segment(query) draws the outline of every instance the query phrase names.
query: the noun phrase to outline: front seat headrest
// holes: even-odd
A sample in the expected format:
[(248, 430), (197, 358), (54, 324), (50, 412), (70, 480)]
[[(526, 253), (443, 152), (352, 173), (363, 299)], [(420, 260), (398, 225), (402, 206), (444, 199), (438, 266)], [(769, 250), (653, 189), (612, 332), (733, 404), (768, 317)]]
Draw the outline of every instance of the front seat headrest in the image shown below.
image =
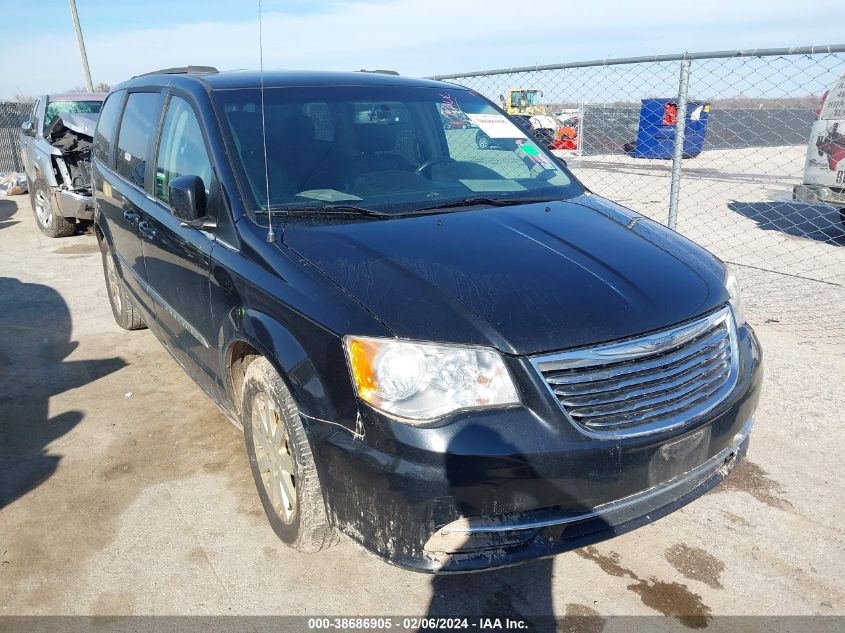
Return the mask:
[(315, 142), (315, 126), (313, 120), (308, 116), (301, 114), (295, 114), (283, 119), (279, 128), (272, 135), (276, 141), (288, 147), (311, 144)]
[(360, 125), (357, 132), (359, 143), (359, 147), (362, 153), (369, 154), (386, 151), (395, 148), (397, 134), (393, 125), (372, 124)]

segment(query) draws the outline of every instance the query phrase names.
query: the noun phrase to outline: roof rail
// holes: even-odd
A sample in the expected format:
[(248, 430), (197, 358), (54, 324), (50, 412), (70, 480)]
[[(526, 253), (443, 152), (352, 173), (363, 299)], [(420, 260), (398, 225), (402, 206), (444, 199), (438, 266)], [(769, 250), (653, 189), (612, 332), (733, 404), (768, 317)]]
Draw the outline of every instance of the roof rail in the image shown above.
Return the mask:
[(373, 70), (361, 69), (357, 72), (368, 73), (372, 73), (399, 76), (399, 72), (393, 70), (379, 69)]
[(212, 74), (220, 72), (215, 67), (209, 66), (195, 66), (189, 65), (182, 67), (176, 67), (156, 70), (136, 75), (138, 77), (161, 74)]

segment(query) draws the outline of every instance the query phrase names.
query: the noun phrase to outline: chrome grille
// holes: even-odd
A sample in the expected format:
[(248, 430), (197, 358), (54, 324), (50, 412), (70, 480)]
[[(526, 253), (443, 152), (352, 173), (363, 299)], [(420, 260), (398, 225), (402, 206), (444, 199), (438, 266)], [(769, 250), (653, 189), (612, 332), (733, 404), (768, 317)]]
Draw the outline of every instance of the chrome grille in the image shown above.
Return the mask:
[(532, 362), (544, 377), (549, 388), (571, 420), (585, 432), (603, 437), (614, 437), (646, 434), (680, 426), (697, 418), (722, 401), (735, 385), (737, 373), (737, 345), (734, 319), (728, 306), (709, 315), (671, 328), (628, 340), (531, 358)]

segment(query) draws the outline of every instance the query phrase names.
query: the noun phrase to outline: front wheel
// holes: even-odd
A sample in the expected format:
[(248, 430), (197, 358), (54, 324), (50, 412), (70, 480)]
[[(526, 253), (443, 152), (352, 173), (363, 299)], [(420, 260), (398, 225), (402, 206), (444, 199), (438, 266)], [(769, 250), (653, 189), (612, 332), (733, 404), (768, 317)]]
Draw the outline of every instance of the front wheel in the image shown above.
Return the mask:
[(75, 224), (62, 216), (56, 208), (51, 189), (43, 178), (38, 178), (29, 185), (30, 199), (38, 226), (43, 234), (52, 238), (64, 237), (72, 235), (75, 229)]
[(259, 358), (250, 364), (245, 375), (242, 396), (241, 418), (250, 466), (264, 511), (273, 530), (281, 540), (295, 549), (304, 552), (316, 552), (334, 543), (335, 534), (329, 525), (320, 483), (309, 441), (292, 396), (281, 378), (267, 359)]
[(845, 226), (845, 209), (840, 209), (839, 211), (840, 219), (840, 220), (842, 224), (844, 228)]
[(485, 150), (490, 149), (491, 145), (490, 137), (483, 133), (484, 132), (479, 132), (476, 137), (476, 142), (478, 149)]

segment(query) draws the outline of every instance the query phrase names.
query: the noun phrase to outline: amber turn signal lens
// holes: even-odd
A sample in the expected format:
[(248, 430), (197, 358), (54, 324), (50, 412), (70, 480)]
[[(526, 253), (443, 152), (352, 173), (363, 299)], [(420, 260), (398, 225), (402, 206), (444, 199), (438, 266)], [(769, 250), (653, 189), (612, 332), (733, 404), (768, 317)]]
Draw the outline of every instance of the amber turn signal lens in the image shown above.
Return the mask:
[(373, 359), (376, 353), (374, 346), (360, 339), (350, 339), (347, 344), (350, 366), (359, 397), (367, 401), (371, 401), (378, 388), (372, 366)]

